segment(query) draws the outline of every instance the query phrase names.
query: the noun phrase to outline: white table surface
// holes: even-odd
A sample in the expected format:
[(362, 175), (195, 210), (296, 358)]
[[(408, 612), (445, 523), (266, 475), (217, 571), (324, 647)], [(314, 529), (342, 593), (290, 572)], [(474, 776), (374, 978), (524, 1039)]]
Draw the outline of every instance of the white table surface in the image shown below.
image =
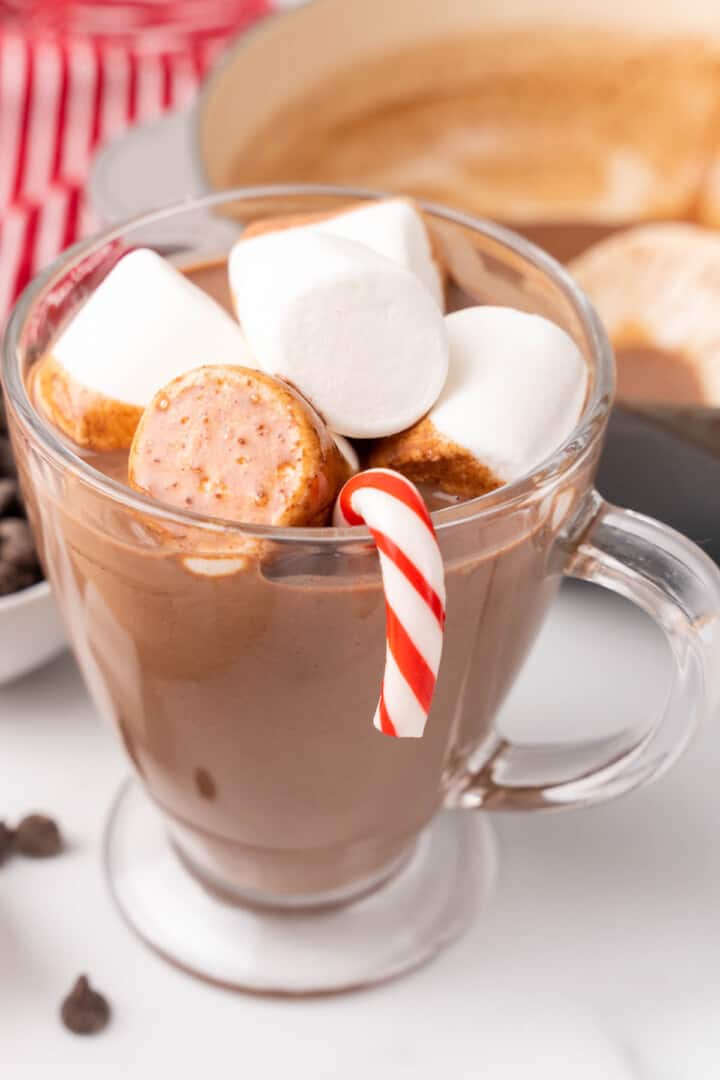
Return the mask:
[[(13, 818), (35, 807), (57, 815), (70, 839), (69, 853), (47, 863), (16, 859), (0, 869), (0, 1078), (4, 1080), (229, 1077), (396, 1078), (477, 1077), (573, 1080), (716, 1080), (720, 1075), (720, 736), (714, 723), (701, 732), (681, 763), (653, 787), (611, 805), (570, 814), (493, 816), (501, 851), (498, 892), (470, 932), (427, 968), (376, 990), (326, 999), (297, 1001), (257, 999), (213, 988), (176, 971), (137, 942), (114, 911), (102, 876), (99, 853), (106, 810), (127, 768), (112, 735), (97, 721), (72, 660), (68, 656), (0, 692), (0, 817)], [(564, 591), (504, 712), (504, 725), (519, 734), (596, 732), (609, 723), (615, 729), (660, 703), (667, 682), (668, 656), (658, 633), (626, 604), (588, 587)], [(96, 1038), (80, 1039), (65, 1032), (57, 1019), (58, 1003), (76, 974), (85, 969), (113, 1002), (112, 1027)]]

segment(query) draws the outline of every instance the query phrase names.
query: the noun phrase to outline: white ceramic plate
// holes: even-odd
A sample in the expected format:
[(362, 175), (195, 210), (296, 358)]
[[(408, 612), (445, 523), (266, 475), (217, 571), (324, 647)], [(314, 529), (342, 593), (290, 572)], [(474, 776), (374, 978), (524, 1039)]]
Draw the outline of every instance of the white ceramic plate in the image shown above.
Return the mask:
[(15, 679), (47, 662), (66, 647), (65, 631), (48, 583), (43, 581), (19, 592), (0, 598), (0, 685)]
[(119, 139), (107, 145), (96, 157), (89, 181), (89, 189), (92, 205), (102, 224), (108, 225), (203, 192), (206, 188), (191, 156), (190, 143), (191, 112), (183, 110), (146, 125), (135, 128)]

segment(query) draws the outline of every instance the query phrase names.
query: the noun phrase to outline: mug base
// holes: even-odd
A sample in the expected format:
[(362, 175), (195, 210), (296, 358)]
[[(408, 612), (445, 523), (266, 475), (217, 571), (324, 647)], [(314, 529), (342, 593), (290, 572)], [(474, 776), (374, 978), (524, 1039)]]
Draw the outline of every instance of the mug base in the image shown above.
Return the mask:
[(122, 786), (113, 807), (105, 833), (105, 869), (112, 895), (125, 920), (144, 942), (184, 971), (225, 987), (256, 993), (292, 995), (319, 994), (369, 987), (422, 965), (464, 931), (492, 894), (496, 878), (496, 852), (493, 832), (484, 817), (464, 811), (442, 811), (420, 835), (414, 849), (396, 872), (373, 890), (343, 905), (309, 911), (263, 909), (229, 902), (208, 891), (184, 866), (168, 839), (163, 819), (137, 782), (131, 780)]

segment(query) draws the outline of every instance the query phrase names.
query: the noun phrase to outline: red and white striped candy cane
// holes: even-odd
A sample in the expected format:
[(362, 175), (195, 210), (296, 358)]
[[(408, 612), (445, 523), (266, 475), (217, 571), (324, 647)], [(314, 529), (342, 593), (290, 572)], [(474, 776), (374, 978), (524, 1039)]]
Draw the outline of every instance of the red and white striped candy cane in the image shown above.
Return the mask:
[(422, 498), (415, 486), (399, 473), (385, 469), (370, 469), (353, 476), (342, 488), (335, 509), (335, 524), (340, 525), (366, 525), (374, 538), (379, 554), (386, 601), (386, 663), (379, 701), (373, 723), (384, 734), (401, 737), (422, 737), (431, 704), (441, 657), (445, 619), (445, 591), (444, 568), (432, 521)]

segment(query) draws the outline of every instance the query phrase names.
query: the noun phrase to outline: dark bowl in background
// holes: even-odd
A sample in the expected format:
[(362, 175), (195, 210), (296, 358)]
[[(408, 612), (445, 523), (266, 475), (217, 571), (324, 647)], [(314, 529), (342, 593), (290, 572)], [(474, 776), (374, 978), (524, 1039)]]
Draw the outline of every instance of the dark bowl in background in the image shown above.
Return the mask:
[(716, 562), (720, 563), (720, 409), (661, 409), (638, 411), (616, 404), (610, 420), (606, 445), (601, 462), (597, 485), (602, 494), (612, 502), (657, 518), (684, 533), (705, 550)]

